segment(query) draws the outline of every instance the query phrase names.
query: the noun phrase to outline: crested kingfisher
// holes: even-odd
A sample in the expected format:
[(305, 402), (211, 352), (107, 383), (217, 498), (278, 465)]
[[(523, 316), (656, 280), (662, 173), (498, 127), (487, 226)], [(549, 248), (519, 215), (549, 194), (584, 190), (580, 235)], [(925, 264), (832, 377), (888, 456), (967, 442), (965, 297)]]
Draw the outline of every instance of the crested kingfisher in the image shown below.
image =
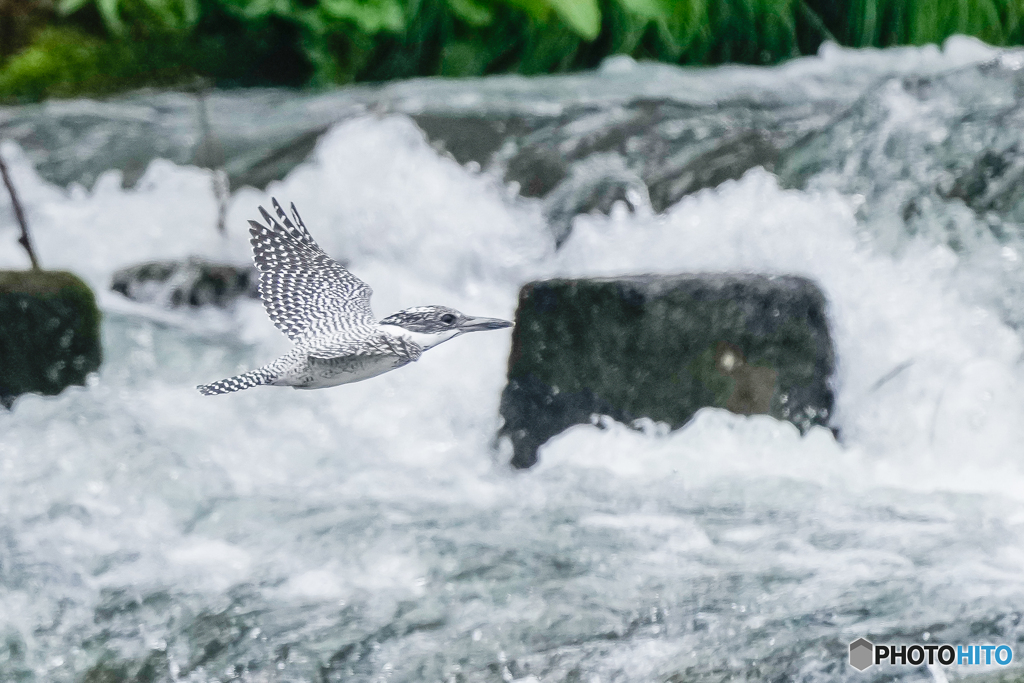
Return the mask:
[(371, 288), (326, 254), (308, 232), (293, 203), (290, 219), (275, 198), (271, 200), (278, 219), (259, 207), (266, 224), (249, 220), (254, 263), (260, 272), (260, 295), (271, 321), (296, 344), (289, 353), (258, 369), (197, 387), (202, 394), (211, 395), (233, 392), (260, 385), (291, 386), (297, 389), (324, 388), (368, 379), (418, 360), (424, 351), (466, 332), (500, 329), (514, 324), (500, 319), (469, 316), (445, 306), (423, 306), (405, 309), (376, 322), (370, 307)]

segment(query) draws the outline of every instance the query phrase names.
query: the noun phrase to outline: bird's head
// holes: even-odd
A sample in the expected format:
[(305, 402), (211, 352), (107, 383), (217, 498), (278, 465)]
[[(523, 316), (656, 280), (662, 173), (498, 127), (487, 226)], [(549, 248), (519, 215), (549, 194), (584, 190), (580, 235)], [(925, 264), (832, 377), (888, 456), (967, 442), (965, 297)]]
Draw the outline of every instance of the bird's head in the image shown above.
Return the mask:
[(380, 321), (379, 325), (397, 328), (394, 333), (410, 338), (425, 350), (465, 332), (491, 330), (511, 327), (513, 323), (500, 319), (468, 316), (452, 308), (441, 306), (422, 306), (402, 310), (387, 317)]

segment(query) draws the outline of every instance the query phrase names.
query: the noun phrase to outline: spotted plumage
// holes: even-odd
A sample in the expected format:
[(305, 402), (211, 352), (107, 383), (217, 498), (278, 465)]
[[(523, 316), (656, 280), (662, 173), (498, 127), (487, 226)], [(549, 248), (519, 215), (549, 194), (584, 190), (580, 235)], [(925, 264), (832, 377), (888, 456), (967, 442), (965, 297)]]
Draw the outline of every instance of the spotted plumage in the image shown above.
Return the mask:
[(513, 324), (499, 319), (470, 317), (444, 306), (423, 306), (403, 310), (377, 322), (370, 309), (371, 288), (326, 254), (313, 239), (292, 203), (290, 218), (275, 199), (271, 199), (277, 218), (259, 206), (265, 224), (249, 220), (254, 262), (260, 273), (260, 294), (271, 321), (296, 344), (290, 352), (261, 368), (199, 387), (203, 395), (223, 394), (262, 385), (290, 386), (304, 389), (323, 388), (367, 379), (418, 360), (425, 350), (465, 332), (505, 328)]
[(370, 306), (371, 288), (322, 251), (310, 235), (293, 203), (291, 207), (294, 223), (287, 216), (275, 198), (271, 200), (280, 222), (276, 220), (261, 206), (260, 211), (267, 225), (249, 220), (254, 261), (260, 272), (260, 292), (270, 318), (291, 340), (297, 341), (343, 330), (369, 332), (375, 324)]

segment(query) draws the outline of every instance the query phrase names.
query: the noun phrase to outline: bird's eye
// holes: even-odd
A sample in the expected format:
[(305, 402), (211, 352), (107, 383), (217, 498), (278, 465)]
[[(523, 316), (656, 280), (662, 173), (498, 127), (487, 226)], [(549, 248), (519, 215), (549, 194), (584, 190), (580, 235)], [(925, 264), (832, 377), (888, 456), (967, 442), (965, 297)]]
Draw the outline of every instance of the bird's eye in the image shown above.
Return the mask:
[(439, 319), (445, 324), (450, 324), (455, 321), (455, 316), (451, 314), (445, 314)]

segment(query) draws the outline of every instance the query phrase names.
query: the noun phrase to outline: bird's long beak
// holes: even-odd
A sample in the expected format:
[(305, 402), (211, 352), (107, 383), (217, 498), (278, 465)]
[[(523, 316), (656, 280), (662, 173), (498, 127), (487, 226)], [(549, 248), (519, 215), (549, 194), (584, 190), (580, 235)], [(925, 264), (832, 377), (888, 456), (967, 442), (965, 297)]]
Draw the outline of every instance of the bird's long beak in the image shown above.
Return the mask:
[(481, 317), (467, 317), (458, 326), (460, 332), (465, 332), (491, 330), (513, 327), (513, 323), (505, 320), (493, 318)]

